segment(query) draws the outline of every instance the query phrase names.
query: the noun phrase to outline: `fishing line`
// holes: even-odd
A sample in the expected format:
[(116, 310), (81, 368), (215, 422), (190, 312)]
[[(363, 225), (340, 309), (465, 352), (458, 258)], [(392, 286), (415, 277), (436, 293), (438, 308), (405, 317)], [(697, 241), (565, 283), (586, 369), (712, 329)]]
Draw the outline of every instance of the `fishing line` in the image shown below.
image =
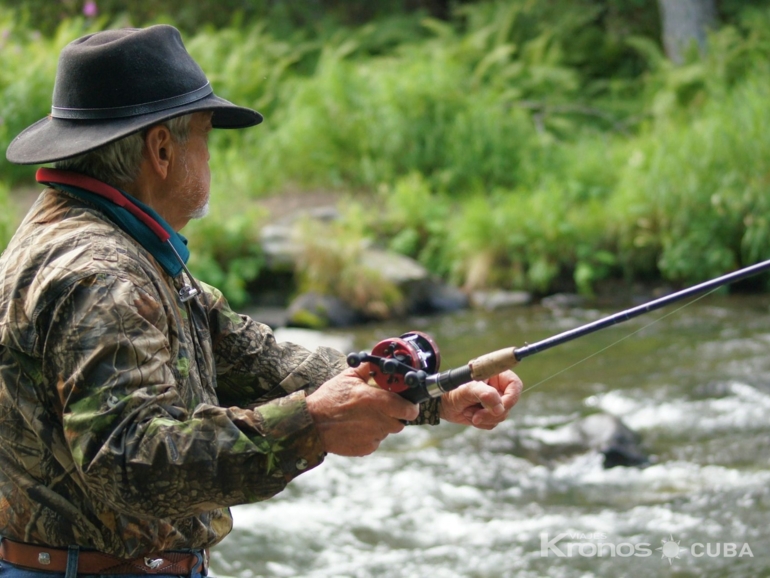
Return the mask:
[(413, 403), (420, 403), (442, 395), (472, 381), (483, 381), (514, 367), (527, 357), (573, 340), (676, 303), (684, 303), (686, 299), (699, 295), (691, 301), (562, 370), (523, 390), (527, 392), (547, 381), (601, 353), (656, 323), (713, 293), (717, 288), (770, 270), (770, 260), (758, 263), (600, 319), (522, 347), (507, 347), (484, 354), (471, 360), (465, 365), (444, 371), (438, 372), (440, 358), (438, 348), (430, 337), (418, 331), (409, 332), (397, 338), (389, 338), (380, 342), (368, 353), (364, 351), (350, 353), (347, 357), (348, 366), (357, 367), (364, 362), (372, 364), (373, 369), (370, 373), (377, 384), (384, 389), (397, 393)]
[(661, 321), (670, 316), (680, 311), (717, 291), (720, 287), (715, 288), (697, 297), (681, 306), (658, 318), (612, 343), (561, 370), (522, 390), (521, 395), (554, 378), (568, 371), (590, 359), (600, 354)]

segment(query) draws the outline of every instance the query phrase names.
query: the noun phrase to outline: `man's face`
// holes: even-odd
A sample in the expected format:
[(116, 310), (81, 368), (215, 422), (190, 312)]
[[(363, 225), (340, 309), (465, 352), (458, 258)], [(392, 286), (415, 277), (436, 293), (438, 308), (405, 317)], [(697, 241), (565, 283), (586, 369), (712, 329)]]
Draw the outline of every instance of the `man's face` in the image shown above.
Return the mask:
[(178, 182), (179, 216), (187, 220), (204, 217), (208, 211), (210, 186), (210, 176), (208, 142), (208, 134), (212, 129), (210, 112), (198, 112), (192, 114), (188, 139), (179, 147), (180, 161), (178, 167), (181, 171)]

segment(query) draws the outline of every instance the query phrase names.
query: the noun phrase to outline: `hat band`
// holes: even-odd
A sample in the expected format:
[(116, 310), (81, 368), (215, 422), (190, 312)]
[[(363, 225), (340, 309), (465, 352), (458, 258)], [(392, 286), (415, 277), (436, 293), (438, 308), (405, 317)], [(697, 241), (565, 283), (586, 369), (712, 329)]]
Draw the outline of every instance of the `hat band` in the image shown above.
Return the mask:
[(99, 120), (132, 117), (157, 112), (192, 103), (202, 99), (212, 94), (213, 90), (208, 82), (204, 86), (193, 91), (174, 97), (136, 105), (107, 108), (69, 108), (52, 106), (51, 116), (60, 119), (85, 120)]

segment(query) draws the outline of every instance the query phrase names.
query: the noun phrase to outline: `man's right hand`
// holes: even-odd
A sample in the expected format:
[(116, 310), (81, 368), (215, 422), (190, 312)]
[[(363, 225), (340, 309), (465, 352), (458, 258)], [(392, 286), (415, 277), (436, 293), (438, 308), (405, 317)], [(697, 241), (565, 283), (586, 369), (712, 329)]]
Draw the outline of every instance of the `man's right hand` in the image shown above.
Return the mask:
[(347, 456), (363, 456), (374, 452), (387, 435), (400, 432), (405, 425), (398, 420), (415, 420), (419, 414), (419, 406), (409, 402), (398, 395), (367, 384), (369, 368), (368, 362), (358, 367), (347, 369), (322, 385), (306, 399), (308, 409), (314, 421), (326, 452)]

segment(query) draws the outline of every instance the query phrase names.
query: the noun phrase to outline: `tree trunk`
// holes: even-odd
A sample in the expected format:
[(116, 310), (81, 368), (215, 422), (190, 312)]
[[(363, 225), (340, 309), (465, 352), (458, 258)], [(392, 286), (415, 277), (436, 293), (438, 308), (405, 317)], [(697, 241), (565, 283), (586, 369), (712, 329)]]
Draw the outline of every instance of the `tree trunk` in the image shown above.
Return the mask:
[(667, 56), (674, 62), (680, 65), (683, 61), (685, 53), (693, 40), (697, 42), (698, 47), (702, 53), (706, 50), (706, 31), (715, 24), (717, 15), (716, 0), (658, 0), (662, 22), (663, 42)]

